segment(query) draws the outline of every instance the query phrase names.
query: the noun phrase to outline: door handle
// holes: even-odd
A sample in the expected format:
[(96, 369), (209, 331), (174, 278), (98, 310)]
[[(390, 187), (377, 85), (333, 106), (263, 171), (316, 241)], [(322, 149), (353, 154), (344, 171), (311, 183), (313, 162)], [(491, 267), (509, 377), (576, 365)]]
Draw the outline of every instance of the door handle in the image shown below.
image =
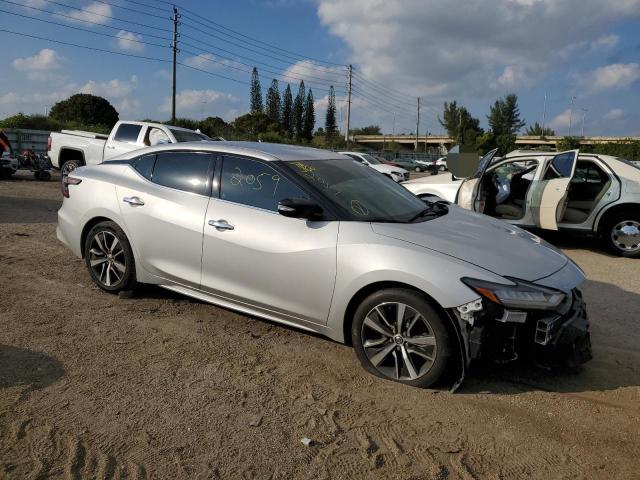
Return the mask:
[(139, 198), (139, 197), (134, 196), (132, 197), (125, 197), (123, 198), (123, 202), (127, 203), (131, 206), (133, 207), (142, 206), (144, 205), (144, 201)]
[(115, 149), (115, 146), (110, 145), (106, 145), (106, 148), (109, 149)]
[(227, 222), (226, 220), (222, 219), (218, 220), (209, 220), (208, 223), (209, 225), (214, 227), (219, 230), (234, 230), (235, 227)]

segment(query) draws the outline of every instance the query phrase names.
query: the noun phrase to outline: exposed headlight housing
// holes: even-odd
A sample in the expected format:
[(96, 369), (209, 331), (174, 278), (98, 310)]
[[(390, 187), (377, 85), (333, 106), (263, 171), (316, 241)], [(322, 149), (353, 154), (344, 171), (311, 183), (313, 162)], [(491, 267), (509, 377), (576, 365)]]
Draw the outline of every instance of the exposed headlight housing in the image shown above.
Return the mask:
[(460, 280), (466, 285), (484, 298), (492, 302), (507, 308), (524, 310), (529, 309), (551, 310), (555, 309), (564, 301), (566, 296), (563, 292), (524, 281), (511, 278), (506, 278), (514, 283), (512, 285), (502, 284), (465, 277)]

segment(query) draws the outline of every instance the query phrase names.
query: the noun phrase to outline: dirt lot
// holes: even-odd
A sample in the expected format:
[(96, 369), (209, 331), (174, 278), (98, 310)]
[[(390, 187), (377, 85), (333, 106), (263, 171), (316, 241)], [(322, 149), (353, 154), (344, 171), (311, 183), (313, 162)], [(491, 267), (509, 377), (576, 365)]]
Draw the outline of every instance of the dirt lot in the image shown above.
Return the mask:
[[(93, 288), (83, 265), (55, 239), (56, 212), (61, 200), (57, 181), (42, 183), (24, 175), (0, 185), (0, 478), (348, 478), (638, 478), (640, 443), (640, 261), (610, 257), (587, 241), (553, 238), (589, 275), (584, 290), (591, 316), (595, 359), (578, 372), (548, 372), (517, 367), (476, 369), (458, 393), (413, 389), (375, 378), (363, 372), (351, 349), (325, 339), (254, 319), (153, 288), (143, 289), (135, 299), (121, 299)], [(301, 444), (303, 436), (313, 440), (311, 447)]]

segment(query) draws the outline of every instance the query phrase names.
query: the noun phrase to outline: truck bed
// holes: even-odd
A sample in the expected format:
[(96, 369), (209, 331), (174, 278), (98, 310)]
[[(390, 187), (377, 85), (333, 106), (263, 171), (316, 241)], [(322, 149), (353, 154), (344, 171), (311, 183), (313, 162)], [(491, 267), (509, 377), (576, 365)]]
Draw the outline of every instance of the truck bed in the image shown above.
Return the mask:
[(99, 139), (103, 140), (107, 140), (109, 136), (108, 134), (102, 134), (93, 132), (74, 130), (61, 130), (61, 133), (71, 135), (87, 138)]

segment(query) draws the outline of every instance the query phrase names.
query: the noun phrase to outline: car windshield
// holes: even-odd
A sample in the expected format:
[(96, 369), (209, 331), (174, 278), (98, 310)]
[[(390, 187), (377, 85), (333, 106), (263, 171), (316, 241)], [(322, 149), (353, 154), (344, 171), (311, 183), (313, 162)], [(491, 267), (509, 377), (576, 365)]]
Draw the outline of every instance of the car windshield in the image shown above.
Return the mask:
[(403, 187), (376, 171), (367, 167), (356, 161), (336, 160), (322, 160), (285, 162), (289, 169), (317, 189), (344, 213), (349, 220), (360, 221), (404, 223), (432, 218), (435, 214), (426, 214), (430, 212), (445, 213), (441, 210), (430, 207)]
[(380, 160), (373, 156), (368, 154), (363, 154), (362, 157), (368, 162), (373, 165), (379, 164), (383, 163)]
[(205, 135), (197, 132), (185, 130), (171, 129), (170, 130), (173, 135), (178, 143), (186, 142), (205, 141), (210, 139)]

